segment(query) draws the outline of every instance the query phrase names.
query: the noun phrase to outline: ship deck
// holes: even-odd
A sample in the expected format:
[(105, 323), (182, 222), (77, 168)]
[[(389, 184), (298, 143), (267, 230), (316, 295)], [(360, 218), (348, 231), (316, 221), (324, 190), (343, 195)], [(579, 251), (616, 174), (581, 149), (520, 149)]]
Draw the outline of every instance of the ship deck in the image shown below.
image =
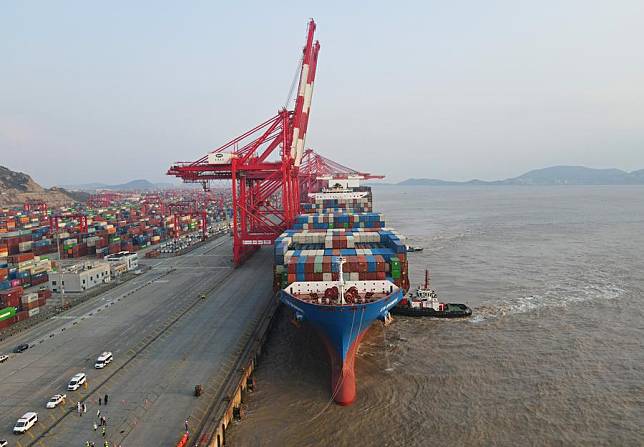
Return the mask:
[[(296, 298), (304, 302), (322, 305), (331, 305), (336, 306), (341, 305), (338, 298), (330, 299), (332, 298), (325, 298), (323, 294), (320, 295), (313, 293), (307, 294), (291, 294)], [(344, 305), (350, 306), (356, 304), (367, 304), (378, 301), (388, 296), (388, 293), (373, 293), (375, 294), (360, 293), (357, 298), (349, 298), (345, 296), (346, 301)]]

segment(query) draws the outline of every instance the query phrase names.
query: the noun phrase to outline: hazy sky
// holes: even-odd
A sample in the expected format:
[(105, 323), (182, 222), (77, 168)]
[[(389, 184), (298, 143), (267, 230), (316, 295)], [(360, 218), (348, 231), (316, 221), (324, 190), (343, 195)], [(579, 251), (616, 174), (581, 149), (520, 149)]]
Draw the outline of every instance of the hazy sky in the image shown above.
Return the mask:
[(493, 179), (511, 177), (532, 169), (558, 164), (575, 164), (631, 170), (644, 168), (644, 1), (638, 0), (593, 1), (589, 0), (364, 2), (364, 6), (352, 6), (352, 2), (321, 2), (109, 1), (37, 1), (7, 0), (0, 2), (0, 165), (27, 172), (44, 185), (89, 182), (118, 182), (141, 178), (164, 182), (166, 169), (173, 161), (195, 159), (273, 115), (284, 104), (305, 37), (306, 19), (315, 17), (321, 46), (307, 145), (350, 167), (386, 174), (390, 182), (410, 177), (453, 179)]

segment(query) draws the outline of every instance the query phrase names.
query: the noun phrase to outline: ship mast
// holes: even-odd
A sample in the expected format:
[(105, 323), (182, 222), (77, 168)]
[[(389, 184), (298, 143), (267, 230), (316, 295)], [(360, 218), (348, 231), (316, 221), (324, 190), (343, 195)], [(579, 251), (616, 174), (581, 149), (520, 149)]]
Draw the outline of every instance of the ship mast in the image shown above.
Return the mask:
[(339, 268), (339, 272), (340, 294), (340, 304), (343, 305), (345, 304), (344, 293), (345, 285), (343, 275), (343, 265), (346, 261), (344, 257), (338, 257)]
[(425, 278), (424, 289), (426, 289), (426, 291), (429, 287), (429, 272), (427, 268), (425, 271)]

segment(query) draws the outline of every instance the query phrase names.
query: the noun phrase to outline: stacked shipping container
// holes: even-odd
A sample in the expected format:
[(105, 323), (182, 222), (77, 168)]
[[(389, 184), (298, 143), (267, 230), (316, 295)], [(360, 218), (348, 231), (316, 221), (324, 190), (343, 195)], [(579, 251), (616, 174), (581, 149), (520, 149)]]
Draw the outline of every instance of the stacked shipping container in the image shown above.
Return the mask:
[(382, 214), (372, 212), (371, 191), (362, 186), (363, 197), (343, 200), (323, 198), (325, 196), (312, 194), (312, 204), (302, 204), (307, 213), (297, 216), (293, 228), (286, 231), (275, 240), (274, 288), (278, 290), (296, 281), (338, 281), (338, 257), (343, 256), (345, 260), (343, 271), (347, 280), (380, 280), (389, 279), (404, 290), (409, 289), (408, 268), (404, 238), (394, 230), (387, 228)]
[(47, 289), (42, 289), (37, 292), (25, 293), (23, 287), (19, 286), (9, 289), (0, 291), (0, 329), (6, 328), (20, 321), (22, 321), (39, 314), (41, 310), (46, 304), (47, 300), (52, 296), (51, 292)]

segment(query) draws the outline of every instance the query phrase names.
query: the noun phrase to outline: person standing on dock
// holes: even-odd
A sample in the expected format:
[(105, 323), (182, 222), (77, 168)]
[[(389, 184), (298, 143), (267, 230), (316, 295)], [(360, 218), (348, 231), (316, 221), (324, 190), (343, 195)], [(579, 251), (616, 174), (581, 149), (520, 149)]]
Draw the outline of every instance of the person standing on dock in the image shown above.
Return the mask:
[(102, 399), (99, 395), (98, 401), (98, 405), (101, 406), (102, 402)]
[(104, 396), (104, 404), (107, 405), (108, 403), (108, 396), (106, 393)]
[(184, 422), (185, 430), (187, 433), (189, 430), (188, 420), (187, 418)]

